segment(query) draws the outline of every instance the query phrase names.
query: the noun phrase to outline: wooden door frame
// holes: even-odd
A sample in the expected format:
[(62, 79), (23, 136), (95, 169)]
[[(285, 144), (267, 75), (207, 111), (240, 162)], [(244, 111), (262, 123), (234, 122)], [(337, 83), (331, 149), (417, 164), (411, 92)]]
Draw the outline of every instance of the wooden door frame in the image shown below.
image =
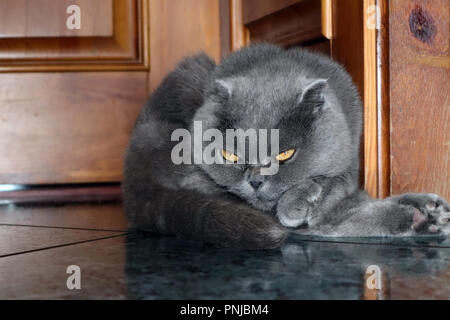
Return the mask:
[[(391, 194), (390, 153), (390, 114), (389, 81), (389, 0), (364, 0), (364, 106), (364, 188), (372, 197), (385, 198)], [(375, 28), (369, 24), (375, 22)]]

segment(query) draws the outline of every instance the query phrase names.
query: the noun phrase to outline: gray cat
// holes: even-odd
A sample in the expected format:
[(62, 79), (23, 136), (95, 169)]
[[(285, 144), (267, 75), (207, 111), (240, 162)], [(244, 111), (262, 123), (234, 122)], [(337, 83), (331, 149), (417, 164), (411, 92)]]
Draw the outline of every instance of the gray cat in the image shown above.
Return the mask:
[[(167, 76), (142, 109), (136, 124), (126, 153), (123, 185), (125, 210), (132, 226), (142, 230), (164, 234), (180, 235), (219, 245), (252, 249), (273, 248), (279, 246), (291, 230), (322, 236), (404, 236), (441, 234), (450, 216), (450, 208), (445, 200), (434, 194), (406, 194), (381, 200), (372, 199), (363, 191), (359, 190), (359, 152), (362, 123), (362, 108), (359, 96), (351, 78), (341, 66), (324, 56), (297, 48), (286, 50), (270, 44), (257, 44), (242, 49), (228, 56), (217, 66), (207, 55), (201, 54), (186, 58)], [(280, 164), (276, 175), (262, 175), (261, 171), (268, 163), (204, 164), (174, 164), (171, 158), (172, 148), (179, 142), (170, 140), (173, 131), (180, 128), (192, 131), (194, 121), (201, 121), (204, 129), (215, 128), (226, 134), (225, 129), (279, 129), (280, 160), (271, 157)], [(225, 155), (237, 157), (232, 149)]]

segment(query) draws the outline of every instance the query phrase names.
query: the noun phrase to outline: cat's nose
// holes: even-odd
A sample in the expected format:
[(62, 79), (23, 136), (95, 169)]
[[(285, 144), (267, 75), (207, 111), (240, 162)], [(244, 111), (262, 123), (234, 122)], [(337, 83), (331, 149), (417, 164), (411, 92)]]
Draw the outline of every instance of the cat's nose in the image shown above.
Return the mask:
[(256, 191), (262, 183), (262, 181), (254, 180), (253, 181), (249, 181), (250, 184)]
[(264, 182), (265, 178), (264, 176), (260, 174), (260, 168), (258, 167), (251, 167), (247, 169), (246, 174), (246, 179), (255, 191), (260, 187), (263, 182)]

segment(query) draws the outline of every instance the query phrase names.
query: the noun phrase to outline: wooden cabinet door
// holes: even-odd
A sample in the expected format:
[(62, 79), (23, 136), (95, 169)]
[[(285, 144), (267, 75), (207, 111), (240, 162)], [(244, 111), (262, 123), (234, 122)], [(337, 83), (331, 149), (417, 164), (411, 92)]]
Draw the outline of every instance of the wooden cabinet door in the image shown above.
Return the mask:
[(121, 177), (122, 153), (138, 111), (146, 98), (147, 90), (148, 51), (146, 41), (147, 13), (143, 2), (135, 0), (1, 0), (0, 5), (0, 184), (51, 184), (119, 181)]
[(164, 75), (185, 55), (203, 50), (218, 60), (220, 49), (219, 24), (219, 0), (0, 0), (0, 184), (53, 184), (107, 182), (119, 182), (122, 177), (123, 153), (136, 118), (150, 91), (156, 87)]

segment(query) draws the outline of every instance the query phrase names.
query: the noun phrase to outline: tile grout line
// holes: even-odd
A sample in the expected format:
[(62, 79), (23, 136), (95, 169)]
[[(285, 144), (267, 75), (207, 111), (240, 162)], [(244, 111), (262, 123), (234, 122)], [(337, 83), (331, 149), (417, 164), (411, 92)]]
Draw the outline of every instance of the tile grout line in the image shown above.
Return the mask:
[[(379, 243), (375, 243), (356, 241), (336, 241), (321, 239), (301, 239), (300, 237), (299, 241), (306, 242), (315, 242), (324, 243), (343, 244), (366, 245), (379, 245), (399, 247), (415, 247), (424, 248), (422, 247), (431, 248), (450, 248), (450, 246), (429, 245), (393, 243), (385, 243), (381, 242)], [(32, 225), (14, 224), (0, 223), (0, 226), (10, 226), (25, 227), (42, 228), (74, 230), (92, 231), (121, 233), (121, 234), (105, 237), (107, 238), (100, 238), (67, 244), (61, 245), (63, 246), (98, 240), (107, 239), (113, 237), (125, 235), (130, 234), (128, 230), (95, 229), (76, 227), (69, 227), (47, 226)], [(10, 256), (10, 255), (21, 254), (36, 251), (54, 248), (55, 247), (44, 247), (46, 248), (37, 249), (15, 253), (14, 254), (0, 255), (0, 258)], [(298, 237), (294, 233), (293, 238)]]
[(128, 230), (121, 230), (101, 229), (86, 228), (78, 227), (69, 227), (49, 226), (32, 225), (16, 224), (12, 224), (4, 223), (0, 223), (0, 226), (11, 226), (24, 227), (43, 228), (65, 229), (72, 230), (79, 230), (98, 231), (118, 232), (128, 232)]
[(131, 233), (121, 233), (123, 234), (114, 235), (98, 238), (85, 240), (74, 242), (68, 243), (52, 246), (35, 249), (17, 252), (3, 255), (0, 255), (0, 258), (3, 258), (18, 255), (36, 252), (41, 251), (58, 248), (64, 247), (81, 244), (100, 240), (104, 240), (118, 237), (122, 237), (127, 235)]

